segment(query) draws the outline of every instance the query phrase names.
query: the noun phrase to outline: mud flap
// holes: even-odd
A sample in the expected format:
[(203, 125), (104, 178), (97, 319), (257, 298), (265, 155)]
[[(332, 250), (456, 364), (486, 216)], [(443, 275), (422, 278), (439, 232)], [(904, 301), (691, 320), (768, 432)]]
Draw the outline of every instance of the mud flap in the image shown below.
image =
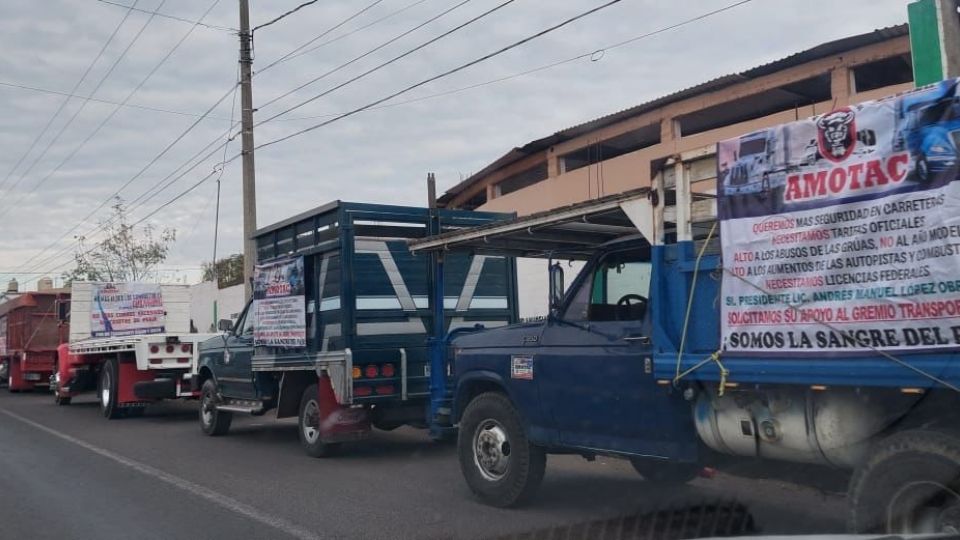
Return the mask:
[(344, 406), (338, 402), (329, 376), (324, 373), (318, 379), (318, 403), (320, 410), (320, 435), (323, 442), (330, 443), (358, 440), (366, 437), (371, 432), (371, 425), (369, 415), (365, 408)]

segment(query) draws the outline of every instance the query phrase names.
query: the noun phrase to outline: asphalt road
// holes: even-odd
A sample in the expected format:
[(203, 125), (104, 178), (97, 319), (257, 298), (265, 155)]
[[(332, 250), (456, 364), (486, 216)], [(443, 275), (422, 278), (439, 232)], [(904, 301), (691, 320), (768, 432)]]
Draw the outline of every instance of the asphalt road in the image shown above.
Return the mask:
[[(603, 458), (591, 463), (574, 456), (551, 456), (539, 496), (531, 507), (508, 510), (487, 507), (473, 500), (460, 475), (453, 445), (434, 443), (421, 431), (409, 429), (375, 433), (373, 439), (348, 447), (339, 458), (317, 460), (304, 455), (298, 444), (295, 422), (237, 416), (228, 437), (210, 438), (199, 432), (195, 403), (171, 403), (151, 407), (143, 418), (108, 421), (101, 417), (92, 398), (59, 408), (46, 393), (12, 395), (0, 388), (0, 537), (14, 539), (125, 539), (440, 538), (478, 538), (621, 515), (685, 503), (736, 499), (748, 507), (765, 534), (843, 532), (843, 480), (836, 472), (809, 467), (742, 466), (676, 489), (652, 489), (623, 461)], [(796, 484), (795, 480), (812, 481), (814, 486)]]

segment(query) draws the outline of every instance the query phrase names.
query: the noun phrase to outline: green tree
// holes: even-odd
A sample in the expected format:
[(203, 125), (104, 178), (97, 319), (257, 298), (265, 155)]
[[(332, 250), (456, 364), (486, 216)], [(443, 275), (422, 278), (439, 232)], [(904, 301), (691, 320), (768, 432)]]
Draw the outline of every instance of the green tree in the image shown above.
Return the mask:
[(120, 282), (129, 281), (140, 281), (146, 279), (155, 268), (166, 259), (170, 248), (176, 239), (176, 229), (166, 228), (158, 230), (151, 225), (147, 225), (138, 229), (128, 221), (124, 202), (118, 196), (112, 206), (111, 218), (100, 221), (100, 227), (105, 233), (104, 239), (96, 243), (91, 247), (87, 247), (87, 239), (83, 236), (76, 237), (77, 249), (74, 255), (75, 267), (63, 274), (64, 280), (69, 283), (75, 280)]
[(243, 283), (243, 254), (233, 254), (226, 257), (219, 259), (214, 263), (206, 262), (202, 264), (203, 281), (212, 281), (216, 280), (218, 284), (218, 288), (224, 288)]

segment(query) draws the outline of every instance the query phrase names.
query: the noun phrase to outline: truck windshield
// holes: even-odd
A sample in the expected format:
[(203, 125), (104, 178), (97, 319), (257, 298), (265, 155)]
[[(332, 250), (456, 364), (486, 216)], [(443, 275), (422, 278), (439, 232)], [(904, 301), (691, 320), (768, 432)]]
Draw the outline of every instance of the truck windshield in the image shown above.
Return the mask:
[(755, 139), (747, 140), (740, 142), (740, 152), (741, 156), (753, 155), (763, 153), (766, 148), (766, 141), (762, 138), (757, 138)]

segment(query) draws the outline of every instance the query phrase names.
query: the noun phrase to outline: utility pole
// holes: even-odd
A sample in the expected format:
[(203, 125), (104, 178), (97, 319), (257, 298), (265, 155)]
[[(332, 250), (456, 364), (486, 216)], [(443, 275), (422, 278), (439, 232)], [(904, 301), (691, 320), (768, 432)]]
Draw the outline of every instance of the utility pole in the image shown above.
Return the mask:
[(918, 0), (908, 5), (908, 14), (911, 51), (915, 85), (919, 87), (945, 79), (960, 76), (960, 19), (958, 15), (957, 0)]
[(242, 190), (244, 250), (244, 289), (246, 299), (252, 296), (252, 281), (256, 255), (256, 247), (253, 237), (256, 230), (256, 198), (253, 124), (252, 71), (252, 53), (253, 37), (250, 28), (248, 0), (239, 0), (240, 76), (241, 104), (242, 179)]

